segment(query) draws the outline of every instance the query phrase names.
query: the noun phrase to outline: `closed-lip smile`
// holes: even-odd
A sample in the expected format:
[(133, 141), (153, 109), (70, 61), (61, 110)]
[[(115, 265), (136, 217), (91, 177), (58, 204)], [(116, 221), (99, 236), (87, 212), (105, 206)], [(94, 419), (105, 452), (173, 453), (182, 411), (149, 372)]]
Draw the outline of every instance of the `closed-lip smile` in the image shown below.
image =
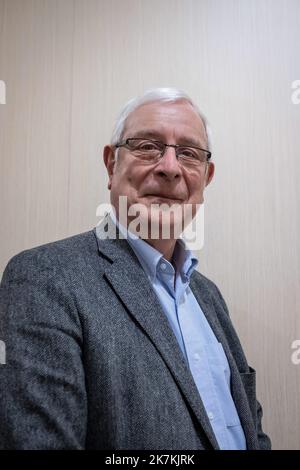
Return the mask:
[(154, 194), (149, 193), (151, 194), (146, 194), (145, 197), (154, 197), (160, 199), (174, 200), (182, 202), (181, 201), (183, 200), (175, 196), (170, 195)]

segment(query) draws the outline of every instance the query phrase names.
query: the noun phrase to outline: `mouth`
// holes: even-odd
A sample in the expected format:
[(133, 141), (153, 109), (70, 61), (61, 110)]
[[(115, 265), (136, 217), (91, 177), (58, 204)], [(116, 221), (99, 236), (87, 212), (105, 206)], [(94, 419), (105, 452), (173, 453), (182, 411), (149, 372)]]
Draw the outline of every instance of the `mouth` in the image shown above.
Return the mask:
[(183, 200), (179, 198), (174, 196), (168, 196), (157, 194), (147, 194), (143, 197), (158, 199), (164, 201), (173, 201), (179, 203), (183, 202), (181, 201)]

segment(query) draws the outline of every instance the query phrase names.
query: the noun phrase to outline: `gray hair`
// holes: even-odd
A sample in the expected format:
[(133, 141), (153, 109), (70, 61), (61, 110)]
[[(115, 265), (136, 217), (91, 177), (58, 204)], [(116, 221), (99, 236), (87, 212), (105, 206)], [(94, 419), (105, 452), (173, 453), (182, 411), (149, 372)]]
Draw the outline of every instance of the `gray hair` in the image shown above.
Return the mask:
[(158, 101), (169, 102), (175, 102), (181, 100), (185, 100), (191, 104), (200, 117), (204, 125), (207, 137), (208, 146), (208, 150), (211, 151), (211, 131), (207, 120), (204, 114), (200, 111), (198, 107), (184, 91), (176, 88), (154, 88), (148, 90), (142, 95), (132, 99), (127, 102), (119, 114), (116, 121), (111, 140), (111, 144), (115, 145), (121, 141), (124, 131), (127, 119), (130, 114), (139, 107), (145, 104)]

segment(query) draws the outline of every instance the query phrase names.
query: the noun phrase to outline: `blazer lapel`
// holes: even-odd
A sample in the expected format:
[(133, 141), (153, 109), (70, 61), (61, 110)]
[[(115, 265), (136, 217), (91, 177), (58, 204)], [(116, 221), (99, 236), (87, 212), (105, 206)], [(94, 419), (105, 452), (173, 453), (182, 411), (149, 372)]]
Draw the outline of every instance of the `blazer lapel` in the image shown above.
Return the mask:
[(111, 261), (104, 273), (106, 278), (127, 309), (139, 324), (154, 345), (166, 364), (194, 413), (213, 448), (218, 450), (219, 447), (191, 373), (186, 363), (176, 339), (154, 291), (137, 258), (126, 240), (109, 240), (111, 239), (101, 240), (96, 235), (99, 251)]
[(253, 423), (252, 416), (247, 397), (236, 362), (233, 356), (223, 329), (215, 312), (215, 308), (212, 301), (210, 292), (197, 281), (194, 276), (192, 276), (190, 286), (201, 308), (217, 339), (222, 345), (230, 367), (231, 373), (231, 391), (233, 399), (243, 427), (247, 444), (247, 449), (258, 449), (257, 434)]

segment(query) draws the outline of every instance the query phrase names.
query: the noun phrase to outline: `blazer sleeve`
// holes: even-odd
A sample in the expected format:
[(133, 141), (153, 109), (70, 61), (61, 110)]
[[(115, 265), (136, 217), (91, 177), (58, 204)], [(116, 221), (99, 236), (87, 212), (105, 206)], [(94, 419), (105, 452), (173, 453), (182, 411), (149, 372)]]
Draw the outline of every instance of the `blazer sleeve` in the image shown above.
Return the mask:
[(49, 260), (41, 251), (29, 250), (18, 255), (11, 260), (4, 273), (0, 288), (0, 339), (5, 342), (6, 354), (6, 364), (0, 364), (0, 449), (83, 449), (85, 445), (87, 414), (87, 405), (82, 354), (82, 333), (71, 291), (68, 287), (57, 260)]
[[(271, 450), (271, 441), (268, 435), (263, 432), (262, 425), (263, 410), (261, 405), (257, 399), (256, 402), (256, 421), (257, 437), (260, 450)], [(224, 310), (229, 318), (230, 317), (227, 305), (218, 287), (214, 283), (214, 287), (217, 293), (217, 295), (222, 305)], [(248, 365), (249, 371), (251, 370), (255, 373), (254, 369)], [(236, 336), (236, 341), (238, 340), (241, 350), (242, 347), (237, 337)]]

